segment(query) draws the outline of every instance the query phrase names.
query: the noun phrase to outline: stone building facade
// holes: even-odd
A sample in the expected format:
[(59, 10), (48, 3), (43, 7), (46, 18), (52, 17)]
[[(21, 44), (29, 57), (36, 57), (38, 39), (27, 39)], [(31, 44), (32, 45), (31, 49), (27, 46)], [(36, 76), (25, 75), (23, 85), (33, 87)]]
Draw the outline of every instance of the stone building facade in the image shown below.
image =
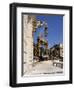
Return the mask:
[(49, 54), (50, 52), (49, 56), (51, 60), (57, 60), (59, 59), (63, 60), (63, 44), (58, 44), (54, 45), (51, 49), (50, 47)]

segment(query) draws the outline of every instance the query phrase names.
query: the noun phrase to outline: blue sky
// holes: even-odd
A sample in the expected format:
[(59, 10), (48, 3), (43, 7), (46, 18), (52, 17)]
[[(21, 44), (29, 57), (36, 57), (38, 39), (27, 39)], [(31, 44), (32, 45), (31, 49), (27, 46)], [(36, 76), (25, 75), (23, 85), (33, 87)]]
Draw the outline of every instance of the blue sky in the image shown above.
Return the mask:
[[(48, 26), (48, 34), (46, 39), (48, 40), (48, 44), (49, 48), (53, 46), (55, 44), (63, 43), (63, 16), (61, 15), (38, 15), (37, 14), (36, 19), (39, 20), (47, 22)], [(37, 38), (39, 33), (44, 33), (44, 27), (40, 27), (42, 28), (38, 28), (36, 33), (34, 33), (34, 43), (38, 42), (37, 41)]]

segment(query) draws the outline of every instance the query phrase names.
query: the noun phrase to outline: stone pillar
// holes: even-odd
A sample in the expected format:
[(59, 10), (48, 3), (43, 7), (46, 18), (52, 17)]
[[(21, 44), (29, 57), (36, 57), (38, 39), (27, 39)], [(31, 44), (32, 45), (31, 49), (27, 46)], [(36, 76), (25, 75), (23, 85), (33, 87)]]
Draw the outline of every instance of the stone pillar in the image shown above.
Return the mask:
[(29, 72), (32, 68), (33, 60), (33, 38), (32, 33), (33, 29), (32, 18), (27, 15), (23, 15), (23, 71), (25, 75), (25, 72)]

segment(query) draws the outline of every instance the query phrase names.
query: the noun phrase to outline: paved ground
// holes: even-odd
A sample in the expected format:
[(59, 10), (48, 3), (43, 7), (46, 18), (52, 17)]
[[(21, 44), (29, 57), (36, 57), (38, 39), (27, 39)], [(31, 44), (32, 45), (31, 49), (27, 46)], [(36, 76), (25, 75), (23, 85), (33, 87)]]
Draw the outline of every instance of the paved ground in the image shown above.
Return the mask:
[(53, 66), (53, 62), (50, 60), (51, 61), (46, 61), (36, 62), (33, 67), (31, 71), (30, 69), (30, 71), (25, 73), (25, 75), (36, 75), (43, 74), (41, 75), (45, 74), (49, 74), (62, 73), (63, 71), (63, 69), (59, 67)]

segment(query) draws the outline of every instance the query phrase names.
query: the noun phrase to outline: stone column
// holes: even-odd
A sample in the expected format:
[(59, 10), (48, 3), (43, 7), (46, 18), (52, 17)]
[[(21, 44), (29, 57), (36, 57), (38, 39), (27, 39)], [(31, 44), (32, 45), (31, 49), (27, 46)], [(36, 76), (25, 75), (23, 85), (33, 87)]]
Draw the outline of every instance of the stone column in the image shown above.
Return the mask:
[(27, 15), (23, 15), (23, 69), (24, 75), (27, 71), (28, 72), (32, 69), (33, 59), (33, 38), (32, 34), (33, 28), (32, 22), (32, 18)]

